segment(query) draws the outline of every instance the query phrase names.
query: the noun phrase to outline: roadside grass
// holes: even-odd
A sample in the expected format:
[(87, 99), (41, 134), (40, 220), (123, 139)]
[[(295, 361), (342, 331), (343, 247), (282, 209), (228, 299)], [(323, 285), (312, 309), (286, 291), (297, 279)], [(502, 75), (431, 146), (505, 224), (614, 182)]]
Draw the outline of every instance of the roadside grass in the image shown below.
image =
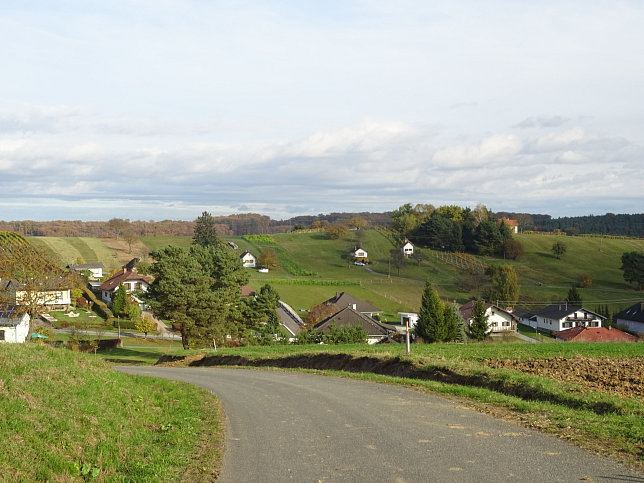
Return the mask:
[(0, 481), (128, 481), (139, 482), (162, 481), (200, 481), (214, 479), (223, 454), (223, 433), (220, 404), (214, 395), (193, 386), (164, 380), (125, 375), (114, 370), (99, 357), (35, 344), (1, 344), (0, 349), (0, 411), (4, 416), (0, 431), (3, 449), (0, 453)]

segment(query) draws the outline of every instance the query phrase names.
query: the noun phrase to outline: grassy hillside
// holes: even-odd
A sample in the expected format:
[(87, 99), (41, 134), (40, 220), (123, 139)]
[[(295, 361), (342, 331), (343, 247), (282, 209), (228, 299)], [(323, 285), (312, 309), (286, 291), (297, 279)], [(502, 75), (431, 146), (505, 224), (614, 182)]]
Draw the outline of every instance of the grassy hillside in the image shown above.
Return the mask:
[(213, 480), (213, 475), (203, 472), (203, 468), (217, 468), (222, 457), (221, 446), (223, 440), (219, 403), (212, 394), (189, 385), (149, 378), (129, 376), (115, 371), (99, 357), (35, 344), (0, 344), (0, 412), (3, 416), (0, 432), (3, 449), (0, 453), (0, 481), (196, 481)]
[[(397, 311), (418, 310), (425, 280), (430, 279), (445, 299), (462, 303), (474, 296), (480, 296), (487, 282), (485, 276), (476, 276), (441, 259), (435, 251), (423, 250), (425, 257), (421, 264), (410, 258), (399, 271), (389, 264), (389, 252), (395, 246), (387, 235), (375, 230), (350, 231), (342, 240), (331, 240), (322, 232), (277, 234), (267, 238), (222, 237), (226, 241), (234, 241), (239, 247), (238, 253), (248, 249), (257, 256), (268, 247), (276, 251), (281, 265), (266, 275), (250, 269), (252, 287), (257, 288), (267, 282), (273, 283), (284, 300), (298, 310), (306, 309), (334, 295), (336, 291), (346, 291), (359, 298), (369, 300), (384, 311), (388, 321), (398, 320)], [(585, 305), (592, 310), (607, 303), (612, 311), (617, 311), (644, 297), (622, 279), (621, 254), (627, 251), (644, 251), (644, 240), (576, 237), (519, 234), (515, 236), (524, 246), (525, 256), (517, 261), (475, 257), (485, 265), (507, 263), (513, 266), (519, 275), (521, 290), (520, 304), (536, 308), (565, 297), (569, 288), (583, 273), (592, 277), (592, 287), (580, 290)], [(190, 246), (191, 237), (143, 237), (130, 249), (123, 240), (102, 240), (90, 238), (60, 238), (38, 237), (30, 238), (31, 242), (46, 247), (57, 255), (63, 265), (81, 258), (87, 262), (101, 261), (108, 267), (119, 266), (135, 256), (149, 261), (149, 252), (168, 245)], [(347, 256), (349, 250), (357, 245), (364, 247), (368, 251), (371, 264), (367, 267), (354, 266)], [(566, 243), (567, 251), (560, 260), (552, 254), (551, 247), (557, 240)]]

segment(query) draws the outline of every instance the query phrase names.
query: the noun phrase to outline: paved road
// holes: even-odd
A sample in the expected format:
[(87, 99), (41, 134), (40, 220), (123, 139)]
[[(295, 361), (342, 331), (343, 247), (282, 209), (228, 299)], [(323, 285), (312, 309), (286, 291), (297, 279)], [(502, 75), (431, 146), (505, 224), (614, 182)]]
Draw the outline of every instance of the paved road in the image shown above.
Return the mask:
[(220, 482), (226, 482), (442, 482), (544, 482), (613, 481), (644, 482), (644, 475), (635, 473), (606, 459), (594, 456), (563, 441), (494, 419), (461, 406), (455, 402), (400, 387), (339, 378), (288, 372), (219, 368), (164, 368), (127, 366), (118, 369), (124, 372), (187, 381), (212, 391), (221, 398), (227, 417), (226, 451)]

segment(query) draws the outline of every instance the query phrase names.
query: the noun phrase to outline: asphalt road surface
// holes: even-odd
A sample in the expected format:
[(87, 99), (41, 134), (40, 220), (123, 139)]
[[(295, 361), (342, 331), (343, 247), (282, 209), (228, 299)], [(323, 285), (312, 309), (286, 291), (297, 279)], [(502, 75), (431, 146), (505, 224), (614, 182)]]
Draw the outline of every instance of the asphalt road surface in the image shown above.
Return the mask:
[(441, 482), (554, 482), (605, 481), (644, 482), (644, 474), (638, 474), (605, 458), (593, 455), (554, 437), (537, 433), (493, 418), (461, 406), (456, 402), (396, 386), (293, 372), (220, 368), (166, 368), (129, 366), (118, 368), (124, 372), (180, 380), (200, 386), (219, 395), (226, 413), (226, 449), (220, 481), (225, 482)]

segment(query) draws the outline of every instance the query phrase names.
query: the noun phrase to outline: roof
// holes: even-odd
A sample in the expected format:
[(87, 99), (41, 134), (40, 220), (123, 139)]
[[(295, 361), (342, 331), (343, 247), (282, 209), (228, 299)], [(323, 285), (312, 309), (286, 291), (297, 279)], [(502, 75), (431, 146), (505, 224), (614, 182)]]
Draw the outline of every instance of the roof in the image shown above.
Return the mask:
[(302, 329), (299, 323), (297, 323), (291, 315), (289, 315), (287, 311), (280, 305), (277, 309), (277, 313), (281, 323), (292, 335), (296, 336)]
[[(459, 308), (460, 313), (466, 321), (472, 319), (472, 314), (473, 310), (476, 300), (470, 300)], [(510, 318), (518, 320), (518, 317), (513, 313), (499, 307), (495, 305), (484, 302), (485, 309), (492, 308), (504, 313), (511, 317)]]
[(335, 305), (340, 310), (347, 307), (353, 307), (355, 304), (357, 312), (366, 313), (380, 313), (383, 311), (366, 301), (359, 300), (345, 292), (336, 292), (335, 296), (323, 302), (328, 305)]
[(333, 315), (315, 325), (314, 328), (324, 332), (330, 330), (330, 327), (334, 321), (337, 327), (345, 327), (357, 325), (363, 327), (367, 332), (368, 336), (372, 337), (377, 336), (385, 336), (392, 332), (397, 332), (394, 326), (377, 321), (368, 316), (349, 307), (345, 308)]
[(12, 306), (8, 306), (0, 310), (0, 325), (5, 326), (13, 326), (20, 322), (27, 316), (26, 312), (22, 312), (18, 310), (18, 307)]
[(143, 275), (138, 273), (134, 270), (130, 270), (123, 268), (121, 272), (118, 273), (109, 279), (104, 282), (100, 285), (100, 290), (109, 291), (115, 290), (120, 283), (127, 281), (141, 281), (150, 284), (152, 280), (151, 277)]
[[(37, 289), (39, 291), (57, 291), (70, 289), (72, 286), (71, 282), (65, 277), (56, 277), (50, 278), (48, 277), (41, 280), (37, 280), (37, 283), (32, 285), (30, 282), (28, 289), (31, 290)], [(0, 282), (0, 289), (9, 289), (12, 287), (17, 291), (24, 290), (28, 285), (23, 281), (16, 280), (12, 279), (13, 280), (4, 280)]]
[(246, 250), (246, 251), (243, 252), (240, 256), (240, 258), (244, 259), (246, 255), (249, 255), (253, 257), (254, 258), (256, 257), (250, 252)]
[(85, 264), (71, 264), (67, 265), (67, 268), (71, 270), (77, 270), (96, 269), (100, 269), (104, 268), (104, 267), (103, 263), (87, 263)]
[(241, 288), (241, 296), (244, 297), (248, 297), (253, 296), (253, 298), (256, 294), (256, 293), (255, 289), (254, 289), (248, 285), (242, 285)]
[(598, 327), (589, 327), (579, 326), (577, 327), (568, 329), (561, 331), (554, 331), (553, 335), (558, 338), (571, 342), (636, 342), (638, 338), (627, 333), (614, 328)]
[(555, 319), (562, 319), (577, 311), (583, 311), (593, 315), (602, 320), (607, 318), (584, 308), (581, 305), (569, 304), (565, 302), (554, 304), (552, 304), (537, 312), (536, 315), (546, 318)]
[(618, 313), (615, 317), (616, 321), (618, 319), (644, 323), (644, 300), (643, 302), (639, 302), (628, 308)]
[(526, 319), (530, 319), (536, 315), (537, 314), (533, 311), (526, 309), (522, 309), (518, 308), (514, 310), (513, 309), (513, 314), (519, 318)]

